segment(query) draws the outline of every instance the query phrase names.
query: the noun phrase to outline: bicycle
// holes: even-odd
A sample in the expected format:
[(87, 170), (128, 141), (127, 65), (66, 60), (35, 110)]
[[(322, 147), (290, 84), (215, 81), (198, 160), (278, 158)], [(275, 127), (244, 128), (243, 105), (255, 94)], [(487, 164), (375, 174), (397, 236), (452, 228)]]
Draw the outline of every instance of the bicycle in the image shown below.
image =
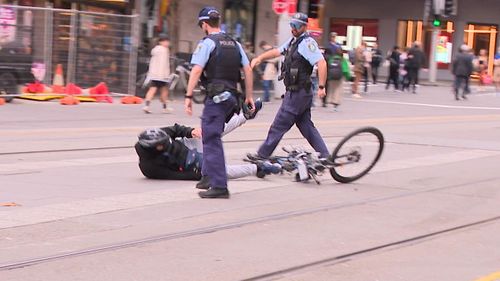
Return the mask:
[(320, 184), (318, 178), (328, 169), (333, 179), (341, 183), (350, 183), (359, 179), (368, 173), (375, 165), (379, 160), (383, 151), (385, 141), (383, 135), (380, 130), (374, 127), (363, 127), (350, 133), (339, 142), (328, 159), (320, 159), (315, 152), (307, 152), (303, 148), (297, 147), (288, 148), (283, 146), (282, 150), (289, 154), (286, 156), (273, 156), (268, 159), (263, 159), (257, 158), (247, 155), (248, 158), (243, 160), (256, 164), (262, 161), (268, 161), (280, 164), (283, 170), (289, 173), (295, 173), (295, 180), (299, 182), (306, 182), (312, 179), (318, 184)]
[[(175, 73), (171, 74), (170, 90), (174, 90), (179, 83), (183, 90), (187, 89), (187, 85), (192, 68), (192, 65), (188, 62), (182, 59), (175, 58), (175, 61), (178, 63), (175, 70)], [(204, 103), (206, 96), (206, 91), (204, 87), (199, 82), (193, 92), (193, 103), (200, 104)]]

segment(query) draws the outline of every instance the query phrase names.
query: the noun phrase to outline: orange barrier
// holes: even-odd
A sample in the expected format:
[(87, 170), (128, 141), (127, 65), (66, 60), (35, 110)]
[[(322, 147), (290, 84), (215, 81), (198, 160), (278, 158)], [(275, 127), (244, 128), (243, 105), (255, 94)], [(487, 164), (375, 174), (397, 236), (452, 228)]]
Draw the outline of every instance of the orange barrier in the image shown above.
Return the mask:
[(81, 102), (76, 97), (72, 96), (67, 96), (61, 99), (60, 100), (60, 104), (63, 105), (77, 105)]
[(121, 98), (121, 103), (124, 104), (142, 104), (143, 100), (142, 98), (135, 96), (126, 96)]

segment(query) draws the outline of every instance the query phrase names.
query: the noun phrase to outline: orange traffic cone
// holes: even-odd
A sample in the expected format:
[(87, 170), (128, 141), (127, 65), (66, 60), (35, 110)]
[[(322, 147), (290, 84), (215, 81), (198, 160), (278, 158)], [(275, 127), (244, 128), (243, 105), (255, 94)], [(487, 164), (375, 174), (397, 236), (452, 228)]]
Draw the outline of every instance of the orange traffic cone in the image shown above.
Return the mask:
[(82, 93), (82, 89), (74, 84), (73, 83), (69, 83), (65, 88), (65, 93), (69, 95), (80, 95)]
[(64, 93), (64, 84), (63, 71), (62, 64), (57, 64), (55, 74), (53, 80), (53, 86), (52, 88), (54, 93)]
[(0, 98), (0, 105), (4, 105), (6, 102), (4, 98)]

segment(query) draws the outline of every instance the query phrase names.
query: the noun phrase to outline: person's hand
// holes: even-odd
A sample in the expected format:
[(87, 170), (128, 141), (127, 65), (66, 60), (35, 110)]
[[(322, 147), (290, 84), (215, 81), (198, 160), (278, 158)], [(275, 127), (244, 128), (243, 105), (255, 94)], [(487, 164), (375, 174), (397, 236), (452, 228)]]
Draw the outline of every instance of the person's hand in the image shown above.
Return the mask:
[(202, 136), (202, 129), (200, 128), (194, 128), (191, 132), (192, 137), (195, 138), (201, 138)]
[(319, 89), (318, 87), (318, 91), (317, 93), (319, 98), (323, 98), (327, 95), (326, 94), (324, 87), (323, 89)]
[(255, 104), (253, 98), (246, 98), (245, 100), (245, 104), (246, 104), (250, 107), (250, 111), (253, 112), (255, 111)]
[(192, 114), (192, 98), (185, 98), (185, 111), (190, 117)]
[(257, 58), (252, 59), (250, 65), (251, 68), (253, 69), (257, 66), (262, 62), (260, 58), (259, 57), (255, 57)]

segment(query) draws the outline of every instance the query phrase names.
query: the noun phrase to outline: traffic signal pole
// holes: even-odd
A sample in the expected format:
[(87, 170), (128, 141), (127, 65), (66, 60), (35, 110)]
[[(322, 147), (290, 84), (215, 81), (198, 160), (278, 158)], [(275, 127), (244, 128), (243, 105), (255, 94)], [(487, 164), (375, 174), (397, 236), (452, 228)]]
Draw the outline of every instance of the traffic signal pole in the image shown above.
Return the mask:
[(438, 36), (440, 31), (439, 27), (434, 26), (432, 27), (431, 46), (429, 60), (429, 82), (434, 83), (436, 82), (437, 72), (436, 49), (437, 51)]

